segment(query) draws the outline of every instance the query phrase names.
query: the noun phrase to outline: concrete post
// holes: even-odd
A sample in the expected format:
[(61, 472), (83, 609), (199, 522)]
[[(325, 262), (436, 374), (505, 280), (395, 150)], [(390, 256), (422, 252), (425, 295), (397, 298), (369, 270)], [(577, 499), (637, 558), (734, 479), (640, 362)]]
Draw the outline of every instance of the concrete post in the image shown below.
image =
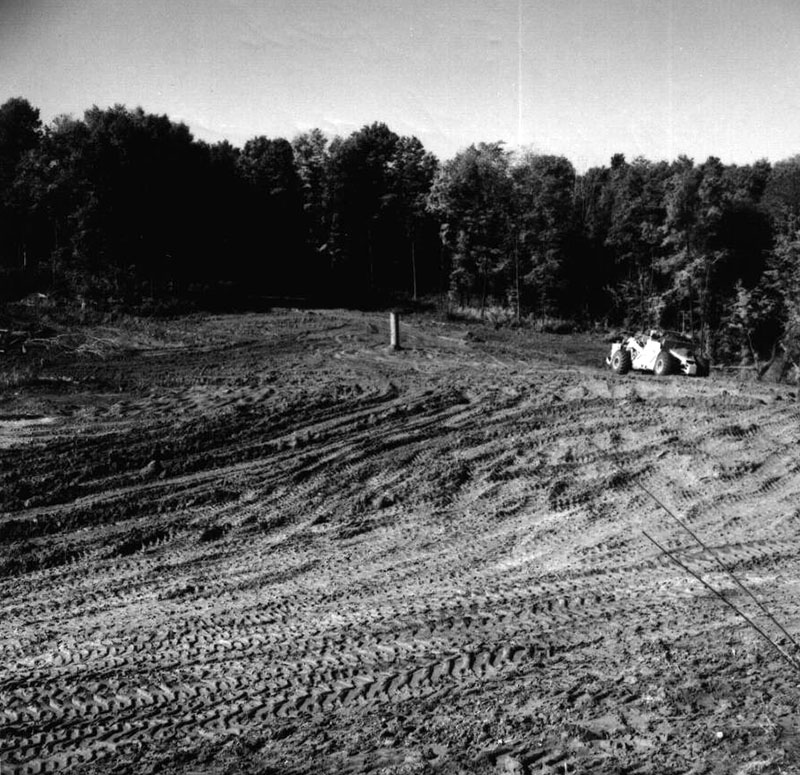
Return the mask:
[(390, 349), (395, 350), (400, 349), (400, 344), (399, 323), (400, 317), (398, 312), (390, 312), (389, 322), (390, 324)]

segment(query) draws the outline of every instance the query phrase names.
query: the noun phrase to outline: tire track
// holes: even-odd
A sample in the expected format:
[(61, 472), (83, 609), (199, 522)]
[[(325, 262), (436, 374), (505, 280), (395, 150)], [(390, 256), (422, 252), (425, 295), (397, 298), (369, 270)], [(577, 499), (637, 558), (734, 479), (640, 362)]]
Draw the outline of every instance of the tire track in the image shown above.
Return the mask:
[[(626, 654), (668, 640), (731, 632), (737, 625), (638, 537), (637, 526), (658, 521), (673, 542), (677, 537), (636, 486), (639, 480), (682, 509), (696, 527), (719, 530), (719, 550), (730, 563), (765, 574), (797, 563), (800, 541), (756, 523), (749, 511), (775, 516), (796, 499), (800, 478), (791, 456), (799, 438), (797, 417), (748, 394), (725, 396), (711, 384), (643, 381), (609, 384), (592, 373), (506, 353), (496, 363), (468, 344), (428, 359), (423, 338), (401, 356), (387, 356), (363, 321), (343, 313), (304, 325), (287, 313), (279, 336), (250, 339), (229, 352), (224, 343), (194, 349), (181, 365), (151, 354), (139, 368), (116, 362), (106, 377), (113, 382), (153, 380), (112, 413), (97, 413), (81, 439), (63, 434), (31, 440), (18, 456), (0, 453), (0, 465), (54, 490), (24, 507), (19, 489), (0, 523), (16, 539), (2, 551), (19, 552), (25, 541), (50, 552), (69, 545), (64, 563), (0, 577), (0, 613), (5, 640), (0, 640), (0, 758), (11, 772), (66, 771), (88, 765), (103, 767), (182, 744), (220, 746), (227, 740), (265, 729), (299, 729), (265, 744), (276, 760), (303, 746), (325, 718), (335, 738), (354, 738), (356, 725), (394, 714), (415, 714), (430, 701), (468, 707), (476, 696), (514, 708), (513, 689), (526, 680), (533, 699), (561, 708), (558, 676), (573, 672), (578, 683), (587, 670), (626, 671)], [(577, 759), (557, 745), (523, 746), (525, 766), (572, 767)], [(156, 458), (164, 468), (164, 478), (138, 478), (141, 468)], [(684, 545), (680, 555), (703, 568), (711, 558)], [(185, 406), (187, 422), (176, 425), (168, 413)], [(313, 766), (333, 769), (321, 753)]]

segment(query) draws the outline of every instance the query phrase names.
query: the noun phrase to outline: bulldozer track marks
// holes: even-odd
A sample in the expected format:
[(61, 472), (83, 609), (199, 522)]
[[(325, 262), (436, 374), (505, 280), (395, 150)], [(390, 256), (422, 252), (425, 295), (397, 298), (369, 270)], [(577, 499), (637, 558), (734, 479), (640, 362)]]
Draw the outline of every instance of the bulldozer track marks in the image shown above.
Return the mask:
[[(666, 649), (679, 632), (700, 639), (737, 628), (736, 618), (642, 538), (641, 528), (652, 531), (690, 566), (714, 579), (721, 575), (712, 555), (693, 544), (639, 485), (676, 510), (720, 557), (760, 591), (773, 589), (777, 573), (798, 568), (800, 410), (731, 381), (619, 379), (514, 347), (492, 351), (466, 336), (444, 337), (436, 326), (415, 325), (402, 352), (387, 354), (377, 318), (336, 311), (314, 314), (280, 311), (266, 325), (254, 318), (234, 348), (212, 320), (209, 341), (179, 351), (156, 350), (73, 368), (75, 390), (108, 390), (90, 413), (41, 426), (0, 452), (0, 775), (97, 770), (182, 746), (218, 745), (249, 734), (284, 729), (290, 746), (324, 720), (351, 735), (360, 724), (426, 707), (460, 707), (521, 688), (523, 705), (545, 693), (555, 703), (578, 702), (588, 675), (617, 671), (634, 635), (641, 649)], [(510, 750), (529, 771), (583, 771), (558, 740), (549, 747), (524, 741)], [(380, 758), (318, 753), (318, 771), (360, 771)], [(586, 703), (636, 703), (625, 684), (602, 685)], [(609, 739), (583, 741), (598, 761), (615, 753)], [(779, 601), (779, 610), (797, 612), (789, 594)], [(277, 732), (269, 750), (286, 754)]]
[(234, 734), (239, 729), (273, 716), (283, 718), (371, 703), (396, 702), (431, 692), (443, 681), (490, 680), (504, 669), (527, 663), (540, 664), (557, 653), (558, 647), (539, 641), (523, 644), (507, 643), (490, 648), (455, 654), (439, 660), (389, 673), (355, 675), (315, 691), (303, 691), (304, 684), (287, 682), (282, 692), (279, 682), (248, 675), (226, 680), (209, 680), (190, 685), (169, 687), (163, 684), (120, 691), (107, 688), (104, 694), (53, 690), (47, 698), (38, 697), (39, 706), (33, 705), (22, 690), (4, 694), (4, 738), (0, 743), (0, 756), (16, 766), (15, 772), (33, 771), (29, 760), (57, 753), (77, 740), (96, 757), (107, 749), (133, 742), (145, 734), (161, 739), (176, 734), (174, 719), (184, 715), (189, 725)]

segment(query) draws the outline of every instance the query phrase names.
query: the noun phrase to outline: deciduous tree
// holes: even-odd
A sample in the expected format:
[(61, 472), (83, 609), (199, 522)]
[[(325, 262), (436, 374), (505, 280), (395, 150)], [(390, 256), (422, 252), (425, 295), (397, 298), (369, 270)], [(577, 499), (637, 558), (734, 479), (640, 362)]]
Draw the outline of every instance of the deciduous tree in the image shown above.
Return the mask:
[(517, 242), (515, 249), (519, 255), (520, 264), (517, 273), (521, 280), (521, 291), (525, 305), (545, 315), (568, 314), (574, 312), (568, 293), (576, 284), (570, 270), (575, 231), (573, 199), (575, 184), (575, 172), (571, 163), (564, 157), (548, 155), (526, 154), (514, 164), (512, 171), (515, 226), (517, 230)]
[(509, 172), (509, 156), (501, 143), (481, 143), (465, 149), (441, 167), (434, 181), (428, 200), (429, 210), (440, 218), (442, 239), (451, 256), (450, 293), (462, 301), (468, 300), (474, 294), (478, 294), (482, 316), (490, 293), (504, 294), (509, 284), (509, 259), (513, 254), (513, 237), (511, 213), (512, 181)]

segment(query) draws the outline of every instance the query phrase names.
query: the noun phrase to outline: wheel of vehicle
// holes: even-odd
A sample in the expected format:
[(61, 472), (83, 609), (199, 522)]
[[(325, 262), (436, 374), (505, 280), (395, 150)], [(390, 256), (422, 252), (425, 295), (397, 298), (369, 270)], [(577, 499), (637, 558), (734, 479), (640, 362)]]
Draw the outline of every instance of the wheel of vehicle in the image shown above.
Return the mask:
[(697, 377), (708, 377), (710, 372), (710, 366), (709, 361), (704, 358), (696, 358), (697, 370)]
[(632, 365), (630, 352), (622, 346), (614, 354), (611, 359), (611, 369), (616, 373), (622, 375), (627, 374), (631, 369)]
[(668, 351), (661, 351), (657, 357), (654, 366), (654, 373), (658, 376), (666, 376), (675, 373), (677, 363), (675, 358)]

